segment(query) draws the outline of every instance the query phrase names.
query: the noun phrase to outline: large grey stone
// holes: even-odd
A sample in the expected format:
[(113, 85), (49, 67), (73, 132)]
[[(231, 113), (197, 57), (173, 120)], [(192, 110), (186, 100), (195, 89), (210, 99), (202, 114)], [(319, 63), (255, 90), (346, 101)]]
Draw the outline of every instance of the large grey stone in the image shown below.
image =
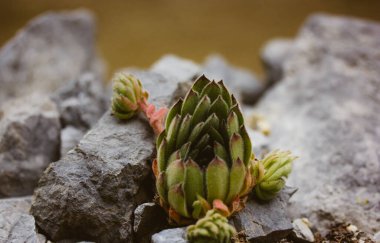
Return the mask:
[(96, 53), (95, 40), (95, 23), (94, 18), (90, 12), (82, 10), (58, 13), (50, 12), (37, 17), (31, 21), (12, 39), (0, 50), (0, 103), (9, 98), (22, 96), (34, 92), (39, 92), (44, 94), (48, 94), (67, 81), (78, 78), (80, 74), (87, 71), (91, 71), (98, 75), (102, 75), (104, 69)]
[(57, 105), (60, 115), (60, 120), (63, 128), (61, 132), (61, 149), (60, 154), (63, 156), (78, 143), (88, 129), (92, 127), (100, 118), (106, 110), (110, 99), (106, 91), (106, 89), (101, 79), (92, 73), (84, 73), (78, 78), (70, 81), (66, 84), (56, 90), (51, 96), (51, 97)]
[(133, 225), (134, 235), (135, 241), (141, 243), (150, 243), (152, 235), (157, 232), (164, 229), (169, 227), (168, 218), (163, 208), (159, 205), (151, 202), (152, 203), (145, 203), (140, 205), (135, 209), (134, 214), (134, 221)]
[(243, 210), (237, 213), (230, 221), (235, 227), (238, 232), (243, 232), (245, 239), (249, 242), (276, 242), (287, 236), (293, 229), (291, 221), (287, 214), (287, 208), (289, 199), (294, 193), (296, 189), (287, 187), (275, 198), (268, 202), (261, 202), (256, 199), (250, 199)]
[(31, 197), (25, 197), (21, 198), (4, 199), (0, 200), (0, 242), (15, 243), (44, 243), (44, 237), (36, 232), (35, 222), (33, 217), (30, 215), (28, 213), (31, 203)]
[(195, 77), (200, 75), (201, 67), (197, 64), (192, 61), (178, 57), (178, 56), (168, 54), (162, 57), (151, 66), (151, 71), (158, 73), (169, 79), (174, 79), (178, 81), (192, 81)]
[(253, 74), (247, 70), (235, 67), (231, 65), (222, 57), (218, 55), (212, 55), (208, 57), (203, 66), (201, 72), (203, 74), (210, 79), (218, 81), (222, 80), (234, 95), (239, 100), (245, 103), (252, 104), (256, 102), (261, 96), (265, 90), (265, 85), (258, 80)]
[(162, 232), (157, 233), (152, 236), (152, 243), (185, 243), (189, 242), (186, 239), (186, 228), (172, 228), (174, 229), (169, 229), (161, 231)]
[(37, 184), (39, 177), (50, 162), (55, 161), (59, 158), (60, 141), (60, 128), (59, 115), (55, 104), (46, 97), (34, 96), (28, 96), (17, 99), (14, 99), (4, 103), (0, 109), (0, 197), (28, 195), (32, 194), (34, 188)]
[(86, 130), (95, 124), (107, 109), (109, 97), (105, 94), (105, 88), (102, 80), (92, 73), (84, 73), (77, 78), (70, 81), (56, 90), (52, 96), (52, 98), (56, 103), (60, 113), (62, 126), (64, 127), (69, 126), (73, 126), (79, 129)]
[(266, 82), (271, 85), (278, 81), (282, 79), (283, 75), (283, 67), (286, 60), (291, 56), (293, 45), (293, 40), (280, 38), (278, 39), (271, 40), (267, 43), (266, 43), (261, 52), (261, 59), (264, 65), (266, 75)]
[(268, 147), (273, 148), (290, 149), (299, 159), (295, 161), (293, 171), (289, 179), (289, 184), (300, 188), (291, 200), (291, 213), (294, 218), (307, 217), (315, 227), (323, 232), (332, 224), (340, 222), (351, 222), (368, 233), (375, 232), (380, 228), (380, 128), (380, 51), (380, 24), (349, 18), (342, 18), (325, 15), (315, 15), (308, 19), (295, 41), (292, 55), (284, 64), (284, 78), (260, 102), (255, 111), (265, 116), (271, 126), (272, 134), (268, 139)]
[[(153, 133), (146, 120), (141, 117), (137, 117), (126, 122), (119, 121), (107, 112), (93, 129), (87, 133), (77, 146), (58, 162), (52, 163), (43, 175), (35, 192), (31, 212), (35, 217), (37, 225), (54, 241), (70, 237), (79, 240), (90, 240), (102, 242), (133, 242), (133, 213), (136, 206), (141, 203), (152, 200), (152, 183), (150, 173), (150, 163), (154, 150), (154, 144)], [(177, 87), (177, 82), (169, 81), (162, 76), (153, 72), (133, 71), (135, 75), (142, 80), (146, 89), (150, 91), (150, 100), (158, 106), (167, 105), (173, 93)]]

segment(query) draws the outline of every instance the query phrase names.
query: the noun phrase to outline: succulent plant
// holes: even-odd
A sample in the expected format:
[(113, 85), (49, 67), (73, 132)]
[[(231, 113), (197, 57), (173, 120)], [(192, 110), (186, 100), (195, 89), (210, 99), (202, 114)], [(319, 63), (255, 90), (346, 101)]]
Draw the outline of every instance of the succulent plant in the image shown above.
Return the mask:
[(122, 73), (117, 73), (113, 79), (113, 86), (112, 109), (112, 114), (120, 119), (128, 119), (135, 115), (140, 109), (140, 103), (148, 98), (148, 94), (143, 88), (140, 80), (131, 75), (129, 75)]
[(258, 198), (262, 200), (269, 200), (274, 198), (281, 190), (285, 185), (285, 180), (288, 176), (292, 169), (292, 164), (296, 157), (292, 156), (289, 151), (273, 151), (267, 155), (264, 159), (260, 161), (256, 161), (254, 168), (254, 177), (256, 178), (255, 193)]
[(227, 218), (223, 216), (215, 210), (210, 210), (206, 213), (205, 217), (197, 221), (195, 225), (192, 225), (187, 228), (187, 238), (190, 243), (227, 243), (231, 242), (231, 238), (236, 234), (236, 230), (232, 226), (228, 224)]
[(141, 81), (132, 75), (123, 73), (117, 73), (113, 79), (113, 86), (112, 109), (112, 114), (116, 117), (120, 119), (125, 120), (129, 119), (135, 115), (140, 111), (144, 112), (149, 121), (150, 125), (154, 130), (156, 134), (160, 134), (163, 129), (162, 124), (165, 116), (167, 112), (167, 108), (161, 108), (156, 111), (156, 107), (152, 104), (148, 103), (148, 92), (144, 90), (142, 86)]
[(252, 176), (253, 170), (254, 157), (252, 153), (251, 142), (245, 127), (242, 113), (236, 100), (228, 91), (222, 81), (216, 82), (208, 80), (205, 76), (201, 76), (194, 84), (183, 100), (181, 99), (172, 106), (167, 115), (164, 129), (157, 139), (157, 157), (153, 163), (153, 170), (156, 177), (156, 186), (161, 205), (168, 211), (170, 219), (179, 224), (185, 224), (205, 216), (206, 212), (212, 208), (216, 208), (226, 216), (242, 208), (245, 197), (251, 190), (254, 185), (254, 180)]

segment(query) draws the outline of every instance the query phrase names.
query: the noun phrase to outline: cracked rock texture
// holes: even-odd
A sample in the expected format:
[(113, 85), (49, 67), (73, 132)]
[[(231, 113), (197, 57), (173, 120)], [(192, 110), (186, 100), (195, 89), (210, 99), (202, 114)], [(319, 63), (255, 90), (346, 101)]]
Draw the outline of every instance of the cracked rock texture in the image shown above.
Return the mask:
[(90, 12), (82, 10), (58, 13), (50, 12), (42, 15), (32, 20), (12, 39), (0, 50), (0, 102), (13, 97), (19, 97), (28, 94), (32, 91), (47, 94), (59, 87), (65, 82), (77, 78), (84, 72), (91, 71), (100, 76), (103, 74), (103, 67), (101, 62), (97, 56), (94, 38), (95, 38), (95, 23), (94, 18)]
[(52, 101), (45, 97), (33, 96), (28, 96), (17, 99), (13, 99), (3, 104), (0, 108), (0, 197), (19, 196), (32, 194), (40, 176), (50, 162), (55, 161), (59, 158), (60, 138), (60, 129), (59, 114), (56, 106)]
[(31, 197), (23, 197), (21, 198), (4, 199), (0, 200), (0, 242), (21, 243), (45, 243), (45, 237), (42, 235), (37, 233), (36, 230), (34, 218), (30, 215), (28, 213), (31, 203)]
[[(146, 120), (141, 117), (137, 117), (126, 122), (119, 121), (107, 112), (101, 119), (94, 128), (89, 131), (75, 148), (59, 161), (50, 165), (43, 175), (35, 192), (31, 213), (35, 218), (37, 224), (45, 234), (55, 241), (70, 237), (76, 240), (90, 240), (100, 242), (133, 242), (133, 213), (136, 205), (152, 200), (152, 183), (150, 163), (154, 150), (154, 142), (153, 133)], [(150, 101), (159, 106), (167, 105), (177, 87), (177, 83), (154, 72), (150, 72), (134, 70), (134, 74), (143, 81), (145, 88), (150, 91)]]
[(291, 221), (287, 214), (286, 210), (288, 205), (289, 198), (297, 191), (293, 188), (285, 187), (276, 198), (268, 202), (261, 202), (254, 198), (249, 200), (248, 201), (245, 208), (232, 217), (230, 221), (235, 227), (238, 232), (244, 232), (245, 238), (248, 242), (263, 242), (267, 243), (276, 242), (287, 236), (293, 229)]
[(267, 142), (270, 149), (288, 149), (298, 156), (288, 182), (292, 186), (298, 187), (299, 191), (292, 197), (290, 211), (293, 218), (307, 217), (313, 226), (325, 233), (329, 225), (341, 222), (350, 222), (369, 233), (377, 231), (380, 227), (380, 118), (379, 114), (380, 106), (380, 24), (351, 18), (343, 18), (326, 15), (315, 15), (309, 18), (295, 40), (292, 56), (284, 62), (284, 77), (278, 85), (268, 92), (254, 111), (265, 116), (272, 129), (272, 133)]
[[(58, 13), (50, 12), (37, 17), (31, 21), (13, 38), (0, 50), (0, 104), (10, 112), (0, 114), (0, 197), (30, 195), (37, 183), (39, 177), (50, 162), (58, 160), (60, 155), (65, 153), (77, 144), (83, 133), (99, 119), (106, 109), (107, 99), (102, 82), (104, 67), (96, 52), (95, 43), (95, 23), (94, 18), (90, 12), (82, 10)], [(66, 128), (62, 131), (61, 142), (59, 133), (61, 128)], [(53, 99), (56, 104), (52, 102), (48, 99)]]

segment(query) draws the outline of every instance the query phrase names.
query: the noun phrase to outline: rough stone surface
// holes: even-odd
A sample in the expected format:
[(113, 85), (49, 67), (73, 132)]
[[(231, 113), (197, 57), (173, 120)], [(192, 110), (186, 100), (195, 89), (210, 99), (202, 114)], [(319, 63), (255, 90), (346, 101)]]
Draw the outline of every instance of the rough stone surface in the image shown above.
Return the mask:
[(283, 76), (283, 66), (285, 61), (291, 56), (293, 45), (293, 40), (289, 39), (275, 39), (266, 43), (261, 53), (261, 59), (264, 65), (265, 71), (267, 75), (266, 80), (269, 86), (276, 82), (280, 80)]
[(106, 95), (104, 86), (102, 80), (92, 73), (84, 73), (78, 78), (70, 81), (65, 85), (59, 88), (52, 96), (52, 98), (56, 103), (60, 113), (62, 126), (73, 126), (85, 130), (94, 125), (107, 109), (109, 97)]
[(326, 15), (315, 15), (308, 20), (295, 41), (292, 56), (284, 63), (284, 78), (260, 102), (255, 111), (265, 116), (271, 126), (272, 134), (268, 139), (269, 148), (289, 149), (300, 158), (295, 161), (288, 183), (300, 189), (292, 198), (290, 212), (293, 218), (307, 217), (312, 225), (323, 232), (332, 224), (343, 222), (352, 222), (365, 232), (374, 233), (380, 228), (380, 147), (380, 89), (380, 24), (355, 19), (334, 17)]
[(173, 55), (165, 55), (152, 65), (151, 71), (158, 73), (169, 79), (174, 79), (180, 82), (193, 80), (195, 77), (200, 75), (201, 67), (197, 64), (189, 60), (181, 58), (177, 56)]
[(133, 228), (135, 235), (135, 241), (141, 243), (150, 243), (152, 235), (157, 232), (164, 229), (169, 227), (168, 222), (167, 216), (165, 212), (162, 207), (154, 203), (145, 203), (140, 205), (135, 209), (134, 214), (134, 223)]
[(161, 231), (162, 232), (157, 233), (152, 236), (152, 243), (169, 243), (167, 242), (174, 243), (187, 243), (186, 236), (186, 228), (172, 228), (174, 229), (169, 229)]
[(306, 243), (311, 242), (315, 242), (315, 238), (307, 223), (307, 220), (305, 223), (305, 219), (296, 219), (292, 222), (293, 228), (293, 230), (291, 234), (291, 240), (292, 238), (295, 242)]
[(3, 104), (0, 111), (0, 197), (19, 196), (32, 194), (33, 190), (37, 183), (40, 176), (49, 163), (59, 158), (60, 136), (60, 128), (59, 115), (55, 104), (46, 97), (34, 96), (25, 97), (11, 100)]
[(206, 75), (209, 79), (220, 81), (218, 80), (222, 80), (230, 90), (236, 97), (239, 100), (245, 103), (252, 104), (256, 102), (261, 96), (264, 92), (265, 88), (264, 84), (259, 81), (252, 73), (246, 70), (235, 67), (227, 63), (227, 61), (220, 56), (216, 55), (211, 55), (206, 61), (202, 69), (201, 73)]
[(17, 97), (34, 92), (38, 92), (46, 94), (61, 86), (63, 82), (77, 78), (81, 74), (86, 71), (92, 71), (98, 75), (102, 75), (104, 68), (97, 57), (95, 43), (95, 22), (91, 13), (83, 10), (79, 11), (56, 13), (50, 12), (35, 18), (0, 50), (0, 102), (12, 97)]
[(79, 129), (75, 127), (71, 126), (67, 126), (61, 130), (61, 140), (60, 153), (61, 157), (65, 155), (65, 154), (76, 146), (84, 135), (86, 133), (81, 129)]
[(279, 196), (268, 202), (260, 202), (256, 199), (248, 201), (245, 208), (234, 216), (230, 221), (236, 228), (237, 232), (244, 232), (245, 237), (248, 242), (276, 242), (287, 236), (293, 229), (290, 218), (287, 215), (286, 209), (288, 204), (289, 198), (293, 195), (296, 190), (293, 188), (286, 187), (279, 195)]
[(20, 242), (31, 243), (42, 243), (43, 235), (37, 234), (35, 224), (34, 218), (30, 215), (28, 213), (31, 203), (31, 197), (24, 197), (20, 198), (4, 199), (0, 200), (0, 242), (5, 242), (16, 243)]
[[(93, 129), (89, 131), (76, 147), (58, 162), (51, 164), (42, 177), (35, 192), (31, 212), (35, 217), (37, 225), (52, 239), (56, 241), (64, 238), (69, 235), (78, 240), (90, 240), (100, 242), (133, 242), (133, 229), (132, 220), (135, 207), (139, 204), (151, 200), (152, 190), (149, 161), (154, 150), (154, 142), (152, 130), (143, 118), (137, 117), (126, 122), (118, 121), (107, 112)], [(146, 89), (150, 91), (150, 100), (158, 106), (167, 105), (173, 93), (177, 87), (177, 82), (169, 81), (162, 76), (153, 72), (133, 71), (135, 75), (142, 80)]]

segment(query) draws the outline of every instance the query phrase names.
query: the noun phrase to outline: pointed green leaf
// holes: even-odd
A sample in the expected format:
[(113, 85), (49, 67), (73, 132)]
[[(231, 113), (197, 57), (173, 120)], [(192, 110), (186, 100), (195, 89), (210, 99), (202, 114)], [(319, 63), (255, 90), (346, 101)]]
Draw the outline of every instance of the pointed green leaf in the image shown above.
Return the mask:
[(184, 181), (184, 162), (180, 160), (175, 160), (169, 165), (166, 171), (167, 184), (168, 188), (176, 184), (181, 183)]
[(199, 100), (198, 95), (195, 91), (191, 90), (187, 93), (187, 94), (182, 105), (181, 111), (181, 115), (184, 116), (187, 114), (193, 114), (196, 106)]
[(196, 144), (195, 143), (194, 149), (197, 149), (202, 150), (208, 143), (210, 136), (209, 134), (206, 134), (202, 136)]
[(196, 107), (191, 122), (192, 126), (194, 126), (200, 122), (205, 118), (208, 113), (210, 106), (210, 99), (206, 96), (204, 96), (200, 101)]
[(236, 116), (237, 115), (239, 123), (240, 126), (244, 125), (244, 118), (240, 108), (238, 104), (235, 104), (231, 109), (231, 111), (235, 112)]
[[(230, 137), (235, 133), (239, 133), (240, 127), (239, 123), (238, 118), (235, 112), (231, 111), (227, 118), (227, 122), (226, 124), (228, 136)], [(242, 157), (241, 159), (243, 159)]]
[(165, 138), (166, 132), (164, 129), (159, 135), (156, 140), (156, 150), (158, 151), (159, 148), (164, 138)]
[(191, 133), (188, 140), (189, 141), (193, 143), (194, 143), (197, 138), (198, 138), (202, 131), (205, 123), (203, 122), (198, 123), (196, 126), (195, 126), (191, 132)]
[(180, 112), (183, 100), (181, 99), (180, 99), (170, 108), (166, 117), (165, 125), (165, 129), (168, 131), (170, 124), (171, 126), (172, 121), (176, 115), (180, 114)]
[(168, 151), (171, 151), (175, 149), (176, 139), (180, 125), (181, 121), (181, 119), (180, 115), (176, 115), (173, 119), (168, 129), (167, 128), (167, 132), (166, 136), (167, 140)]
[(215, 113), (212, 113), (207, 119), (205, 122), (205, 125), (204, 125), (202, 133), (206, 133), (210, 128), (211, 127), (215, 127), (213, 128), (218, 129), (219, 127), (219, 119)]
[(232, 103), (231, 95), (230, 93), (224, 84), (223, 81), (219, 81), (218, 84), (222, 92), (221, 94), (222, 94), (223, 99), (226, 103), (229, 106), (227, 107), (231, 107)]
[(185, 143), (187, 142), (190, 133), (191, 127), (191, 115), (187, 114), (183, 119), (180, 126), (176, 142), (176, 146), (177, 148), (181, 146)]
[(215, 128), (211, 127), (208, 131), (208, 132), (213, 140), (216, 141), (221, 144), (225, 144), (223, 137)]
[(230, 147), (231, 159), (232, 161), (236, 161), (239, 157), (240, 159), (244, 158), (244, 142), (242, 138), (239, 134), (235, 133), (231, 136), (230, 141)]
[(167, 144), (165, 139), (164, 139), (161, 144), (157, 152), (157, 159), (159, 172), (164, 171), (165, 171), (166, 167), (167, 156), (166, 154)]
[(197, 199), (197, 195), (202, 196), (202, 198), (204, 194), (203, 191), (203, 175), (202, 171), (198, 165), (197, 163), (190, 159), (185, 164), (185, 179), (184, 188), (186, 196), (185, 196), (187, 203), (188, 207), (192, 206), (194, 201)]
[(160, 197), (163, 201), (167, 202), (167, 194), (166, 185), (165, 172), (161, 172), (158, 177), (156, 181), (156, 186), (157, 192)]
[(166, 167), (168, 167), (173, 161), (181, 159), (180, 158), (180, 150), (176, 150), (176, 151), (172, 153), (169, 157), (167, 161)]
[(205, 86), (201, 93), (200, 97), (207, 96), (209, 97), (211, 102), (213, 102), (222, 92), (218, 84), (214, 81), (211, 82)]
[(216, 113), (220, 120), (225, 119), (228, 113), (228, 107), (227, 103), (223, 100), (222, 96), (218, 96), (217, 99), (216, 98), (212, 104), (211, 104), (209, 113)]
[(238, 196), (241, 191), (243, 187), (246, 174), (246, 168), (242, 160), (238, 159), (238, 160), (232, 162), (232, 165), (230, 175), (229, 192), (226, 200), (227, 204), (229, 204)]
[(190, 151), (191, 143), (192, 142), (189, 142), (185, 144), (180, 148), (180, 157), (183, 161), (187, 160), (188, 155)]
[(214, 154), (228, 163), (229, 159), (230, 160), (227, 150), (219, 143), (215, 141), (214, 144)]
[(223, 201), (227, 195), (229, 183), (229, 170), (227, 165), (226, 162), (217, 157), (215, 157), (210, 163), (207, 168), (206, 171), (206, 177), (207, 199), (210, 204), (211, 203), (216, 199), (219, 199)]
[(192, 87), (192, 90), (196, 91), (197, 93), (201, 94), (201, 93), (203, 89), (207, 84), (211, 82), (210, 80), (205, 77), (205, 75), (203, 75), (199, 77), (194, 83)]
[(240, 133), (243, 139), (244, 143), (244, 164), (247, 165), (251, 159), (252, 151), (252, 144), (250, 138), (246, 129), (245, 126), (242, 126), (240, 130)]
[(168, 195), (168, 200), (171, 207), (178, 213), (183, 216), (188, 217), (189, 217), (189, 213), (188, 213), (185, 199), (185, 195), (182, 187), (182, 183), (174, 185), (173, 186), (169, 188)]

